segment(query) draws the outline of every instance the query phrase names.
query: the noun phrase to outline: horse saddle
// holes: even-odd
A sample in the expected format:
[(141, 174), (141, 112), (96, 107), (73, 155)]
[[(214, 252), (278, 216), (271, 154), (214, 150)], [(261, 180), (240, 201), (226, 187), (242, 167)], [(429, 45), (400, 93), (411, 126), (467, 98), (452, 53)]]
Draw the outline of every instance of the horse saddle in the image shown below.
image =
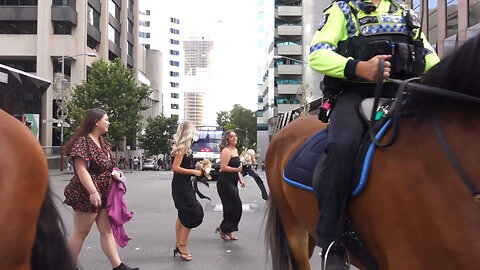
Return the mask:
[[(283, 173), (284, 181), (293, 186), (313, 193), (312, 181), (316, 165), (322, 163), (324, 158), (324, 151), (328, 141), (328, 129), (324, 129), (315, 133), (302, 144), (294, 153), (290, 158), (285, 167)], [(353, 177), (353, 188), (352, 198), (357, 197), (365, 187), (375, 147), (366, 133), (357, 155)], [(387, 130), (390, 124), (390, 121), (382, 117), (383, 113), (388, 110), (388, 106), (391, 102), (391, 99), (386, 99), (382, 98), (379, 103), (379, 109), (376, 115), (375, 129), (377, 133), (377, 139), (381, 138)], [(359, 107), (359, 112), (365, 121), (369, 123), (373, 102), (373, 98), (363, 100)]]

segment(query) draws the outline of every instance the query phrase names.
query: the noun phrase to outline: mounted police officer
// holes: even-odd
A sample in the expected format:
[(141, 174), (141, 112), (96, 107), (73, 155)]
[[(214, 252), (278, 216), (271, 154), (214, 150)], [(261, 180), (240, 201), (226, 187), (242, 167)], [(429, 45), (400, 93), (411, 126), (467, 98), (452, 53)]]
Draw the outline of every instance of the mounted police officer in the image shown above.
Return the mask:
[[(324, 84), (324, 98), (335, 101), (335, 106), (330, 114), (329, 131), (329, 142), (325, 150), (327, 154), (320, 173), (320, 179), (327, 182), (328, 190), (323, 190), (321, 197), (318, 192), (321, 215), (317, 227), (317, 244), (325, 251), (335, 238), (339, 222), (343, 222), (342, 209), (343, 202), (346, 197), (357, 151), (366, 130), (358, 112), (358, 106), (363, 99), (374, 96), (375, 81), (378, 73), (378, 64), (381, 58), (385, 61), (383, 73), (384, 77), (403, 79), (418, 76), (439, 62), (439, 58), (421, 31), (420, 21), (414, 12), (401, 0), (374, 0), (370, 2), (358, 0), (337, 0), (324, 11), (324, 16), (311, 44), (309, 62), (311, 68), (325, 75)], [(333, 249), (327, 262), (327, 269), (346, 269), (342, 251)], [(383, 97), (393, 97), (394, 87), (385, 83)]]

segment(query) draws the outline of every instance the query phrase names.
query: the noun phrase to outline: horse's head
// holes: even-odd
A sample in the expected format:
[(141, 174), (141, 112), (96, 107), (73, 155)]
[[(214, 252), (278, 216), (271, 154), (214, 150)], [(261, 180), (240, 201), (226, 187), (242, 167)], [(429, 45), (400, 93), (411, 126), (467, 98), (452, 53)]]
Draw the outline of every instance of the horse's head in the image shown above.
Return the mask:
[(0, 269), (30, 269), (30, 259), (35, 238), (40, 210), (47, 189), (48, 173), (46, 159), (40, 145), (29, 129), (19, 121), (0, 109), (0, 148), (2, 153), (0, 159)]

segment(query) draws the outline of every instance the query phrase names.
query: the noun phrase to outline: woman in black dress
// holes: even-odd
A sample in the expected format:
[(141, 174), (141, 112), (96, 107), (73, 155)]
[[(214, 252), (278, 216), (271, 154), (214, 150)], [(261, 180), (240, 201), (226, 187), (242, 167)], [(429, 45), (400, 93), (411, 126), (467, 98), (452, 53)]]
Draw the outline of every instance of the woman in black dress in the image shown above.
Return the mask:
[(178, 215), (175, 226), (176, 236), (176, 245), (173, 252), (174, 256), (178, 253), (185, 261), (189, 261), (193, 258), (188, 252), (188, 237), (191, 229), (200, 225), (204, 215), (202, 205), (197, 201), (195, 192), (192, 185), (191, 176), (201, 176), (201, 171), (194, 169), (193, 158), (191, 154), (191, 148), (192, 141), (195, 135), (195, 129), (193, 124), (189, 120), (179, 124), (177, 131), (173, 138), (174, 141), (172, 149), (172, 155), (174, 159), (172, 167), (174, 174), (172, 182), (172, 196), (176, 207), (178, 211)]
[(238, 238), (232, 234), (233, 232), (238, 231), (238, 224), (241, 218), (242, 212), (242, 203), (239, 196), (238, 185), (240, 181), (241, 187), (245, 187), (245, 183), (241, 176), (242, 167), (241, 166), (238, 151), (236, 148), (237, 140), (237, 136), (235, 132), (230, 130), (224, 133), (220, 146), (221, 154), (220, 168), (221, 172), (217, 184), (217, 190), (223, 206), (223, 220), (219, 227), (216, 230), (223, 240), (238, 240)]

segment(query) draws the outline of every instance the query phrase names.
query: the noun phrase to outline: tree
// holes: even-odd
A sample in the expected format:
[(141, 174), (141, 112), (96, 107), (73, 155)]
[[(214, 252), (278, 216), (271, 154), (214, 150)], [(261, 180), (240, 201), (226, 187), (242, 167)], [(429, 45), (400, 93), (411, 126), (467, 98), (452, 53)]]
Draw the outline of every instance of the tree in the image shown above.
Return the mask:
[[(225, 130), (234, 130), (237, 134), (238, 140), (237, 147), (240, 151), (245, 147), (252, 148), (256, 151), (256, 133), (257, 129), (256, 124), (256, 113), (241, 106), (242, 105), (235, 104), (232, 110), (228, 112), (224, 111), (217, 112), (217, 124)], [(248, 139), (245, 138), (248, 133)]]
[(69, 105), (71, 128), (67, 131), (71, 135), (79, 124), (80, 119), (84, 116), (87, 109), (94, 108), (100, 108), (106, 111), (109, 117), (110, 125), (109, 131), (106, 137), (116, 150), (120, 142), (127, 136), (134, 136), (141, 128), (141, 121), (142, 117), (140, 112), (148, 108), (143, 102), (149, 95), (151, 91), (147, 85), (143, 84), (139, 86), (136, 81), (133, 69), (127, 67), (122, 64), (118, 57), (112, 62), (106, 62), (102, 60), (95, 61), (92, 65), (91, 73), (87, 80), (75, 87), (72, 101)]
[(162, 154), (166, 155), (170, 152), (171, 146), (172, 138), (176, 131), (178, 124), (177, 118), (175, 117), (168, 118), (162, 115), (160, 115), (154, 118), (147, 118), (147, 126), (145, 132), (146, 133), (138, 138), (140, 142), (139, 146), (147, 151), (147, 155), (157, 155)]

